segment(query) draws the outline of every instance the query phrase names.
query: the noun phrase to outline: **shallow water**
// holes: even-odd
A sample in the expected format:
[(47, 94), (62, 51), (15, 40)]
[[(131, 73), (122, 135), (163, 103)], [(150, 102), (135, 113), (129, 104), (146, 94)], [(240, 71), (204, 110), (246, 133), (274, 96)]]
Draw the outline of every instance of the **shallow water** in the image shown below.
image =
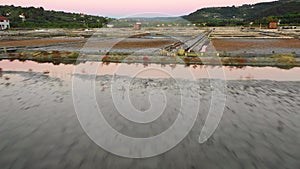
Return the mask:
[[(167, 64), (168, 65), (151, 64), (147, 65), (143, 64), (110, 63), (109, 65), (99, 62), (88, 62), (80, 64), (78, 67), (82, 67), (81, 70), (76, 72), (85, 74), (89, 72), (89, 68), (93, 65), (98, 67), (97, 75), (122, 75), (126, 76), (138, 71), (143, 70), (135, 77), (148, 78), (168, 78), (171, 76), (175, 76), (176, 78), (185, 79), (187, 78), (186, 73), (187, 71), (194, 76), (194, 79), (214, 78), (218, 79), (235, 80), (264, 80), (287, 81), (300, 81), (300, 68), (298, 67), (290, 69), (282, 69), (275, 67), (252, 67), (248, 66), (242, 67), (216, 66), (204, 66), (206, 65), (198, 66), (173, 65)], [(58, 65), (54, 65), (51, 63), (39, 63), (31, 61), (20, 62), (16, 60), (14, 61), (2, 60), (0, 63), (0, 67), (5, 71), (18, 71), (47, 72), (51, 76), (61, 78), (65, 80), (70, 80), (75, 69), (76, 65), (68, 65), (62, 64)], [(210, 72), (215, 72), (215, 75), (210, 75)]]
[[(168, 65), (161, 70), (161, 65), (148, 65), (146, 71), (142, 71), (133, 78), (123, 76), (110, 76), (115, 74), (124, 75), (132, 75), (142, 69), (145, 65), (110, 64), (106, 65), (100, 63), (95, 80), (95, 98), (99, 108), (110, 125), (116, 130), (123, 134), (134, 137), (147, 137), (155, 135), (169, 128), (177, 116), (183, 116), (179, 110), (183, 99), (187, 99), (192, 103), (200, 99), (199, 111), (194, 126), (185, 138), (176, 146), (170, 150), (158, 156), (142, 159), (123, 158), (112, 154), (96, 145), (88, 136), (80, 124), (74, 105), (79, 104), (74, 97), (74, 85), (71, 80), (74, 76), (83, 82), (87, 82), (92, 72), (88, 68), (95, 63), (86, 63), (77, 67), (70, 65), (39, 64), (34, 62), (17, 62), (1, 61), (0, 66), (3, 70), (0, 80), (0, 168), (28, 168), (32, 169), (51, 168), (112, 168), (116, 169), (129, 168), (178, 168), (182, 169), (207, 168), (217, 169), (222, 168), (238, 169), (243, 168), (281, 168), (294, 169), (299, 167), (300, 128), (299, 124), (300, 95), (299, 68), (284, 70), (270, 67), (262, 68), (245, 67), (241, 69), (225, 67), (209, 67), (185, 68), (182, 64), (172, 68)], [(112, 77), (116, 77), (115, 84), (130, 82), (130, 97), (132, 105), (140, 111), (145, 111), (151, 107), (149, 100), (150, 92), (162, 92), (166, 94), (166, 109), (160, 117), (151, 124), (142, 124), (132, 123), (120, 115), (112, 97)], [(208, 72), (215, 73), (213, 77), (222, 77), (219, 70), (224, 70), (227, 79), (232, 79), (226, 82), (226, 100), (223, 115), (217, 129), (209, 139), (201, 145), (198, 141), (199, 136), (211, 105), (213, 91), (212, 84), (217, 80), (208, 80)], [(118, 97), (122, 99), (124, 90), (121, 86), (117, 86), (115, 91), (119, 93)], [(198, 80), (192, 81), (186, 73), (189, 68)], [(84, 94), (88, 92), (88, 85), (78, 89)], [(168, 71), (175, 77), (189, 80), (175, 80), (169, 77)], [(83, 108), (85, 114), (90, 115), (90, 106)], [(177, 84), (183, 84), (184, 91), (179, 90)], [(107, 138), (107, 133), (102, 135), (109, 142), (114, 140)], [(71, 75), (76, 67), (79, 74)], [(196, 105), (187, 105), (192, 108)]]

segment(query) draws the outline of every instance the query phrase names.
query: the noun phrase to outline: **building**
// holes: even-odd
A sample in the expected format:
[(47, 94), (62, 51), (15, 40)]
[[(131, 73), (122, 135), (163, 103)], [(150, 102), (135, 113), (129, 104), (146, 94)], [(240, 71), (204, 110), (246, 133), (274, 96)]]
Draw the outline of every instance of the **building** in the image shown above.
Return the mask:
[(107, 28), (113, 28), (115, 26), (112, 24), (107, 24), (107, 26), (106, 24)]
[(276, 22), (269, 22), (268, 28), (271, 29), (277, 29), (277, 27), (278, 23)]
[(24, 13), (23, 13), (19, 15), (19, 18), (23, 19), (22, 20), (22, 22), (25, 22), (26, 20), (26, 15), (25, 17)]
[(134, 30), (140, 30), (141, 28), (141, 23), (140, 22), (136, 22), (138, 23), (134, 24)]
[(10, 29), (8, 28), (10, 28), (9, 19), (5, 17), (1, 16), (0, 17), (0, 30)]

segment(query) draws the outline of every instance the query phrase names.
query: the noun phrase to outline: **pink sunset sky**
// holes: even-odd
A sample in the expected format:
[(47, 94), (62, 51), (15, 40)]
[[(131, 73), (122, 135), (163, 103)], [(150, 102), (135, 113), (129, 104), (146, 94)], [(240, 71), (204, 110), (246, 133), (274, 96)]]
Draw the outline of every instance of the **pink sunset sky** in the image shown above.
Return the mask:
[[(173, 16), (179, 16), (188, 14), (198, 9), (205, 7), (226, 6), (230, 6), (234, 5), (238, 6), (244, 4), (253, 4), (258, 2), (262, 2), (275, 1), (273, 0), (0, 0), (0, 5), (4, 5), (27, 6), (42, 7), (48, 10), (57, 10), (69, 12), (83, 13), (97, 15), (113, 17), (125, 17), (134, 15), (141, 16), (145, 16), (144, 12), (151, 13), (164, 13), (164, 16), (170, 15)], [(160, 17), (160, 14), (155, 15)]]

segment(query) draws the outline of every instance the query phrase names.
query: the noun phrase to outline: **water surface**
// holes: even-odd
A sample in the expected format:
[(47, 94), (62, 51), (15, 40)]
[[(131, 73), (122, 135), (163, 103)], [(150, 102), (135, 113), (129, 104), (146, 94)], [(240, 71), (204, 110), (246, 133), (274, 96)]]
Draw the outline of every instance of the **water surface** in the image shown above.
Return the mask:
[[(275, 67), (253, 67), (249, 66), (241, 67), (219, 66), (193, 65), (189, 66), (182, 65), (166, 64), (168, 65), (150, 64), (147, 65), (143, 64), (111, 63), (107, 64), (100, 62), (87, 62), (85, 63), (81, 63), (82, 70), (80, 72), (84, 74), (90, 73), (88, 69), (93, 64), (98, 67), (97, 75), (128, 75), (138, 71), (144, 68), (147, 68), (137, 75), (137, 77), (148, 78), (169, 78), (171, 75), (165, 72), (170, 72), (178, 78), (182, 79), (186, 79), (186, 71), (183, 71), (188, 69), (193, 75), (195, 79), (212, 78), (209, 74), (209, 72), (215, 71), (219, 73), (219, 75), (213, 76), (213, 78), (219, 78), (227, 80), (264, 80), (287, 81), (300, 81), (300, 68), (282, 69)], [(68, 64), (53, 65), (52, 63), (39, 63), (32, 61), (27, 61), (23, 62), (15, 60), (16, 61), (2, 60), (0, 63), (0, 67), (5, 71), (27, 71), (47, 73), (51, 76), (70, 80), (74, 71), (76, 65)]]

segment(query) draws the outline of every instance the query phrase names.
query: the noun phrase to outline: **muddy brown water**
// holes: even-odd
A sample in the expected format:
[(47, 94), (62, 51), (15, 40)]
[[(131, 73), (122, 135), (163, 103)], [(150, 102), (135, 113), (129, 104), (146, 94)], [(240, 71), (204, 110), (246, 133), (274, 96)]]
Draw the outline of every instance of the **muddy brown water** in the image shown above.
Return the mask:
[[(135, 159), (125, 158), (111, 154), (98, 146), (89, 138), (82, 128), (74, 110), (72, 91), (72, 75), (75, 65), (63, 65), (41, 64), (33, 62), (1, 61), (0, 66), (2, 70), (0, 80), (0, 169), (17, 168), (31, 169), (52, 168), (123, 168), (178, 168), (182, 169), (205, 168), (228, 168), (232, 169), (249, 168), (283, 168), (294, 169), (300, 167), (300, 124), (300, 96), (299, 67), (288, 70), (268, 67), (263, 68), (247, 67), (242, 68), (216, 67), (193, 67), (187, 68), (180, 65), (150, 65), (134, 64), (119, 68), (120, 64), (114, 64), (106, 65), (100, 64), (95, 82), (95, 93), (99, 106), (103, 108), (104, 115), (113, 127), (123, 133), (133, 136), (144, 137), (157, 134), (161, 132), (174, 122), (174, 116), (178, 115), (177, 103), (181, 102), (177, 98), (179, 92), (169, 74), (162, 70), (173, 71), (178, 80), (186, 86), (200, 86), (188, 88), (201, 98), (201, 104), (195, 125), (186, 137), (177, 146), (161, 155), (144, 159)], [(132, 82), (131, 91), (133, 105), (139, 109), (144, 110), (149, 107), (148, 95), (151, 90), (158, 89), (164, 90), (171, 101), (167, 103), (167, 114), (162, 116), (152, 128), (150, 124), (138, 127), (138, 124), (132, 124), (119, 118), (118, 111), (112, 103), (110, 82), (113, 74), (120, 78), (130, 79), (125, 76), (145, 67), (150, 68), (138, 74)], [(209, 79), (210, 69), (214, 70), (222, 69), (226, 78), (226, 103), (222, 118), (218, 127), (211, 137), (205, 143), (201, 144), (197, 141), (202, 128), (210, 106), (212, 91), (210, 86), (213, 79)], [(181, 74), (184, 69), (190, 69), (195, 75), (196, 80), (191, 81)], [(82, 79), (88, 74), (89, 70), (81, 69)], [(85, 63), (89, 65), (98, 63)]]

